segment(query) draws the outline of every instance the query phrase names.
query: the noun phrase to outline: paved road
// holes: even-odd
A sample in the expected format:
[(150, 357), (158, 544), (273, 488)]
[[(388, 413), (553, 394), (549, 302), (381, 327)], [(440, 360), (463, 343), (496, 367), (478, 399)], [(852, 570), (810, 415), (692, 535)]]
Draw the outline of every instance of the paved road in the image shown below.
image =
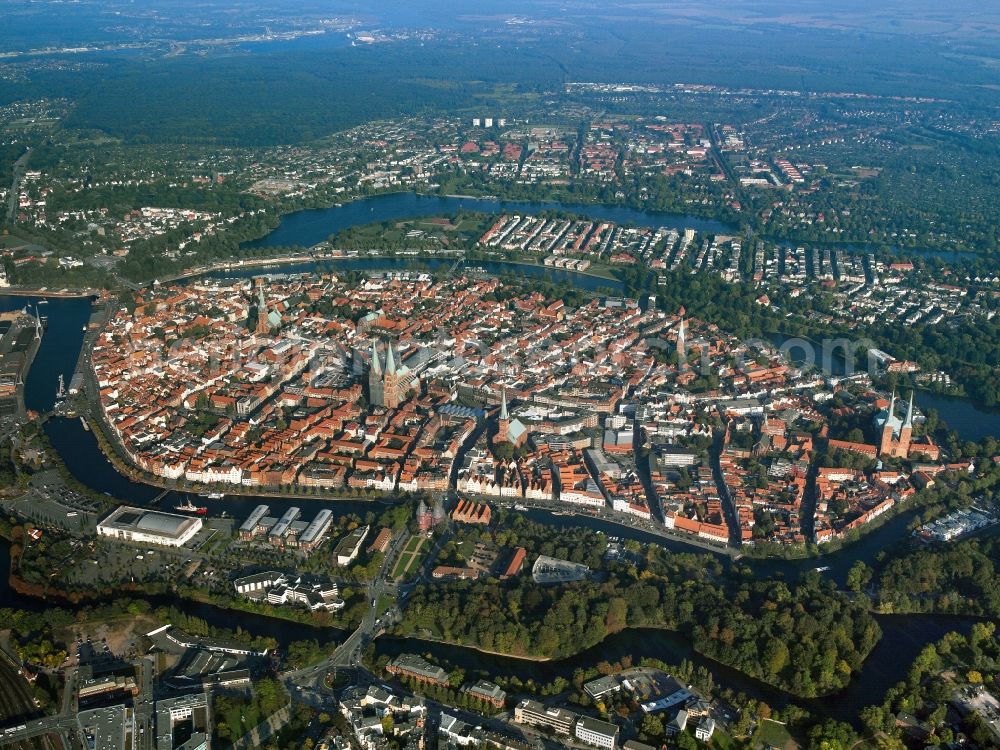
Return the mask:
[[(401, 614), (398, 606), (416, 586), (419, 581), (431, 579), (429, 572), (439, 551), (451, 536), (452, 529), (450, 521), (447, 527), (438, 535), (434, 546), (427, 556), (419, 573), (411, 582), (398, 583), (389, 579), (389, 573), (410, 536), (407, 532), (398, 533), (387, 551), (382, 567), (367, 589), (370, 605), (357, 629), (348, 636), (327, 659), (313, 666), (285, 673), (282, 678), (289, 690), (299, 693), (321, 686), (327, 674), (339, 668), (363, 669), (360, 665), (361, 650), (380, 632), (395, 622)], [(397, 604), (382, 614), (377, 611), (379, 599), (389, 595)]]
[(13, 176), (7, 211), (6, 218), (8, 224), (13, 224), (19, 201), (19, 190), (20, 182), (23, 176), (24, 170), (31, 153), (31, 149), (29, 147), (25, 152), (15, 163), (13, 169)]
[(56, 734), (62, 737), (64, 742), (75, 735), (78, 727), (75, 716), (61, 715), (31, 721), (13, 728), (9, 728), (0, 732), (0, 746), (49, 734)]
[(154, 675), (154, 665), (150, 660), (142, 659), (139, 663), (139, 678), (138, 683), (140, 692), (134, 703), (135, 708), (134, 712), (135, 738), (133, 745), (134, 750), (152, 750), (155, 744), (153, 679)]
[[(67, 669), (60, 714), (27, 722), (5, 730), (0, 730), (0, 746), (48, 734), (60, 735), (64, 748), (80, 747), (77, 714), (79, 707), (76, 700), (78, 670), (74, 667)], [(136, 740), (133, 746), (135, 750), (152, 750), (155, 743), (153, 689), (154, 667), (150, 661), (143, 659), (139, 667), (139, 682), (140, 692), (135, 702), (135, 720)]]
[(387, 595), (393, 596), (397, 602), (401, 596), (408, 594), (411, 587), (401, 586), (389, 580), (388, 575), (397, 557), (410, 537), (406, 530), (395, 535), (381, 567), (374, 579), (367, 587), (366, 594), (370, 604), (357, 629), (326, 659), (314, 666), (285, 673), (282, 677), (287, 687), (305, 687), (319, 685), (328, 673), (338, 667), (352, 667), (359, 663), (361, 650), (369, 641), (377, 629), (381, 629), (391, 621), (391, 615), (380, 616), (376, 609), (380, 597)]

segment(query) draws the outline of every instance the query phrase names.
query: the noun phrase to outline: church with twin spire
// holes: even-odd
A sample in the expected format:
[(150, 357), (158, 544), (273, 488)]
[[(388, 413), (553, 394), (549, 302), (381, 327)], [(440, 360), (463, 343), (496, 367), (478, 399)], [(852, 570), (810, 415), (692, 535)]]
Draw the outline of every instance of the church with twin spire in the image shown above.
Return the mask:
[(908, 458), (910, 453), (913, 429), (913, 395), (911, 391), (905, 419), (901, 421), (895, 413), (896, 407), (896, 395), (894, 391), (887, 409), (878, 413), (875, 419), (876, 427), (880, 430), (879, 455), (897, 458)]

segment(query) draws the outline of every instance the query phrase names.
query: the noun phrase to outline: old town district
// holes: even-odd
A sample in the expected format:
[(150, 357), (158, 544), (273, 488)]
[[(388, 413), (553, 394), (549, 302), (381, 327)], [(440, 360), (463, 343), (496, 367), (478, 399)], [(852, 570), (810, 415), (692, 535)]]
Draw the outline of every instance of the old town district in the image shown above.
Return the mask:
[(523, 286), (473, 274), (440, 280), (416, 271), (372, 275), (350, 283), (333, 275), (161, 285), (137, 293), (134, 306), (119, 308), (95, 342), (92, 363), (110, 446), (139, 473), (164, 485), (263, 495), (290, 491), (328, 497), (365, 496), (422, 491), (515, 508), (544, 507), (557, 512), (588, 513), (721, 545), (826, 543), (871, 521), (952, 468), (929, 436), (909, 392), (887, 393), (874, 389), (869, 371), (833, 379), (814, 369), (798, 369), (772, 347), (746, 344), (725, 331), (678, 311), (657, 310), (656, 300), (597, 297), (575, 308)]

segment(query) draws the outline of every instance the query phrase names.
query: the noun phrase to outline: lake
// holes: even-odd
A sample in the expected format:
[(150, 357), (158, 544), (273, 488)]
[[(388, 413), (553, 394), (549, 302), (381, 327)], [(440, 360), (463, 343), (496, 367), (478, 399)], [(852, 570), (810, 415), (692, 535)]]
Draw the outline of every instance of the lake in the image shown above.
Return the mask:
[[(966, 397), (944, 395), (918, 389), (913, 400), (921, 410), (936, 409), (941, 420), (963, 440), (980, 441), (987, 437), (1000, 437), (1000, 407), (979, 406)], [(764, 337), (778, 349), (787, 344), (786, 353), (793, 364), (798, 365), (805, 363), (814, 364), (835, 377), (844, 375), (847, 369), (843, 350), (839, 348), (833, 350), (828, 362), (824, 362), (822, 342), (808, 337), (797, 337), (779, 333), (771, 333)]]
[(962, 440), (980, 441), (987, 437), (1000, 437), (1000, 407), (991, 407), (979, 406), (967, 398), (944, 395), (918, 390), (915, 394), (914, 401), (921, 410), (933, 409), (937, 411), (940, 419), (959, 435)]

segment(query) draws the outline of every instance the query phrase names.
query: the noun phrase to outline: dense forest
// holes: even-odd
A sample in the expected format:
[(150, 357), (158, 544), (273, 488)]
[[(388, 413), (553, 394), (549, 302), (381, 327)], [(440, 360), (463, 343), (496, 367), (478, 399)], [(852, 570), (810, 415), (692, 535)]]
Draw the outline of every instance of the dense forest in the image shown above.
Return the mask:
[(896, 612), (930, 612), (953, 613), (1000, 617), (1000, 575), (996, 572), (1000, 564), (1000, 539), (993, 537), (984, 539), (971, 539), (940, 547), (923, 547), (891, 560), (880, 572), (875, 587), (876, 601), (881, 611)]
[(516, 655), (564, 656), (580, 651), (627, 627), (657, 626), (688, 634), (696, 651), (800, 696), (819, 696), (844, 687), (882, 635), (876, 621), (866, 610), (830, 590), (815, 577), (792, 588), (778, 582), (711, 574), (696, 557), (659, 555), (653, 551), (639, 568), (617, 565), (606, 582), (542, 586), (523, 578), (510, 585), (493, 582), (422, 586), (413, 593), (399, 631)]
[[(0, 79), (0, 104), (27, 98), (67, 98), (77, 102), (67, 124), (140, 141), (208, 140), (218, 143), (269, 144), (303, 141), (373, 119), (502, 101), (506, 95), (496, 93), (514, 83), (524, 93), (553, 93), (567, 81), (617, 81), (668, 84), (684, 81), (742, 87), (925, 96), (985, 104), (996, 97), (986, 56), (996, 50), (982, 48), (983, 62), (972, 53), (959, 58), (948, 45), (935, 39), (776, 25), (768, 28), (768, 43), (762, 46), (760, 34), (741, 26), (694, 24), (667, 17), (639, 20), (630, 13), (602, 13), (589, 6), (585, 11), (548, 10), (559, 22), (524, 29), (468, 20), (464, 27), (430, 40), (402, 40), (376, 46), (346, 46), (344, 36), (332, 33), (313, 39), (248, 47), (230, 46), (203, 56), (94, 53), (80, 66), (39, 66), (20, 75)], [(436, 21), (454, 25), (455, 13), (442, 11)], [(968, 49), (979, 50), (986, 42), (975, 40)]]

